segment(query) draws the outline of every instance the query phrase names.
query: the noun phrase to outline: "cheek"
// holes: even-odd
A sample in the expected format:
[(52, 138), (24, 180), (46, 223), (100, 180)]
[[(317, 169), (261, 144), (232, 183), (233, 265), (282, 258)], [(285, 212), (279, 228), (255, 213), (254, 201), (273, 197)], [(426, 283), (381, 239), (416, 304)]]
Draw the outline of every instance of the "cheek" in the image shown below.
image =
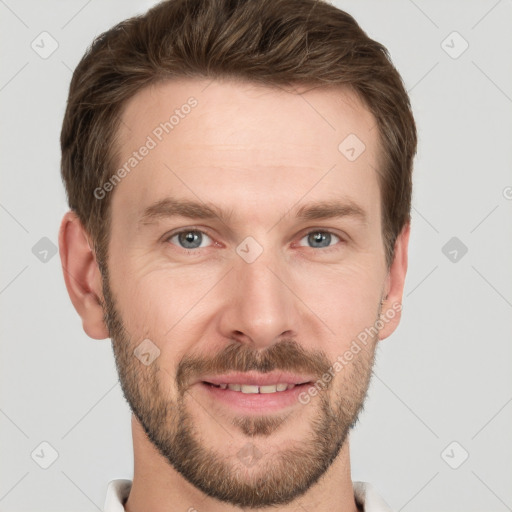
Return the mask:
[(341, 268), (322, 268), (317, 270), (309, 269), (307, 280), (303, 277), (299, 278), (301, 283), (298, 294), (314, 312), (328, 327), (337, 345), (342, 347), (347, 344), (366, 328), (374, 324), (376, 320), (381, 296), (383, 276), (362, 261), (360, 264), (355, 264)]
[(183, 270), (166, 266), (145, 265), (135, 261), (130, 266), (127, 261), (123, 266), (118, 266), (111, 276), (111, 286), (116, 296), (116, 304), (125, 326), (131, 338), (135, 340), (148, 338), (156, 341), (164, 353), (167, 341), (172, 341), (173, 351), (179, 351), (181, 345), (185, 345), (186, 341), (181, 333), (187, 328), (187, 322), (191, 321), (196, 311), (201, 309), (201, 304), (206, 291), (215, 284), (215, 278), (211, 275), (202, 274), (199, 268)]

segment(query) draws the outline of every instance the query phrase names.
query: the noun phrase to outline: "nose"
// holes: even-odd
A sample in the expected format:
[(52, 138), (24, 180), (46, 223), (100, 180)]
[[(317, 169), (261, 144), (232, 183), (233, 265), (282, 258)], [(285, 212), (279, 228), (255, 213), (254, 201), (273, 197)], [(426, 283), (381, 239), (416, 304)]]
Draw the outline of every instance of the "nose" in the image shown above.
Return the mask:
[(241, 258), (235, 258), (233, 269), (228, 275), (223, 285), (222, 295), (224, 299), (219, 324), (223, 336), (250, 345), (254, 349), (264, 349), (286, 337), (291, 338), (296, 336), (299, 328), (300, 314), (300, 300), (294, 295), (292, 277), (284, 262), (264, 251), (262, 255), (254, 262), (248, 263)]

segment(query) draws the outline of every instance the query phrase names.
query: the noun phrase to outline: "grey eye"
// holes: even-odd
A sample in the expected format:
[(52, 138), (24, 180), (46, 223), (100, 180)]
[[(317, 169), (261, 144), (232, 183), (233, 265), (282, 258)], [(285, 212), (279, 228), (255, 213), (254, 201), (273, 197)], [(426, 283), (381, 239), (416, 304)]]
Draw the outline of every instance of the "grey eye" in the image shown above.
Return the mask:
[[(211, 238), (201, 231), (197, 230), (186, 230), (175, 234), (169, 238), (169, 241), (180, 247), (184, 249), (197, 249), (206, 246), (203, 244)], [(177, 243), (172, 241), (176, 239)]]
[(322, 248), (329, 247), (334, 238), (336, 243), (336, 238), (339, 242), (340, 238), (336, 235), (328, 231), (317, 230), (309, 233), (300, 241), (307, 239), (307, 243), (310, 247), (315, 248)]

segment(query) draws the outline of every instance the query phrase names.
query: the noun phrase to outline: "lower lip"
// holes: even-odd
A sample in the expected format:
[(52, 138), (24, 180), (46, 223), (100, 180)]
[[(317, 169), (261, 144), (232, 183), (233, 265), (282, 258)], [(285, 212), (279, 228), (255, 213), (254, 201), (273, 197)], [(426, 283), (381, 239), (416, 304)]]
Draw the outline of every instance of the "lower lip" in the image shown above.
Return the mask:
[(198, 384), (210, 397), (233, 408), (245, 413), (264, 413), (278, 411), (299, 403), (298, 398), (301, 393), (307, 390), (309, 383), (298, 385), (291, 389), (273, 393), (244, 393), (227, 389), (222, 389), (202, 382)]

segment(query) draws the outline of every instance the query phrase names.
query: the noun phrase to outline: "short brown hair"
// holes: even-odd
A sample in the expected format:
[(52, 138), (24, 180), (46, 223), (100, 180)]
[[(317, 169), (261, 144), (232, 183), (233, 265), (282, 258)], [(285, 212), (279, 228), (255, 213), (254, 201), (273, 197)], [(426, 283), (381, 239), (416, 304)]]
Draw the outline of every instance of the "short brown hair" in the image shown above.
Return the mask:
[(388, 267), (393, 259), (396, 238), (410, 218), (412, 187), (412, 166), (417, 144), (416, 128), (407, 91), (384, 46), (368, 37), (352, 16), (322, 0), (167, 0), (156, 5), (145, 14), (125, 20), (96, 38), (86, 52), (73, 74), (61, 135), (62, 162), (61, 170), (69, 204), (92, 239), (100, 268), (107, 264), (110, 229), (110, 194), (99, 201), (94, 194), (95, 189), (105, 183), (116, 169), (118, 150), (115, 143), (123, 108), (127, 101), (143, 88), (158, 81), (176, 78), (230, 78), (246, 80), (268, 86), (318, 85), (338, 85), (348, 87), (358, 95), (377, 120), (380, 145), (380, 167), (378, 171), (382, 206), (382, 231)]

